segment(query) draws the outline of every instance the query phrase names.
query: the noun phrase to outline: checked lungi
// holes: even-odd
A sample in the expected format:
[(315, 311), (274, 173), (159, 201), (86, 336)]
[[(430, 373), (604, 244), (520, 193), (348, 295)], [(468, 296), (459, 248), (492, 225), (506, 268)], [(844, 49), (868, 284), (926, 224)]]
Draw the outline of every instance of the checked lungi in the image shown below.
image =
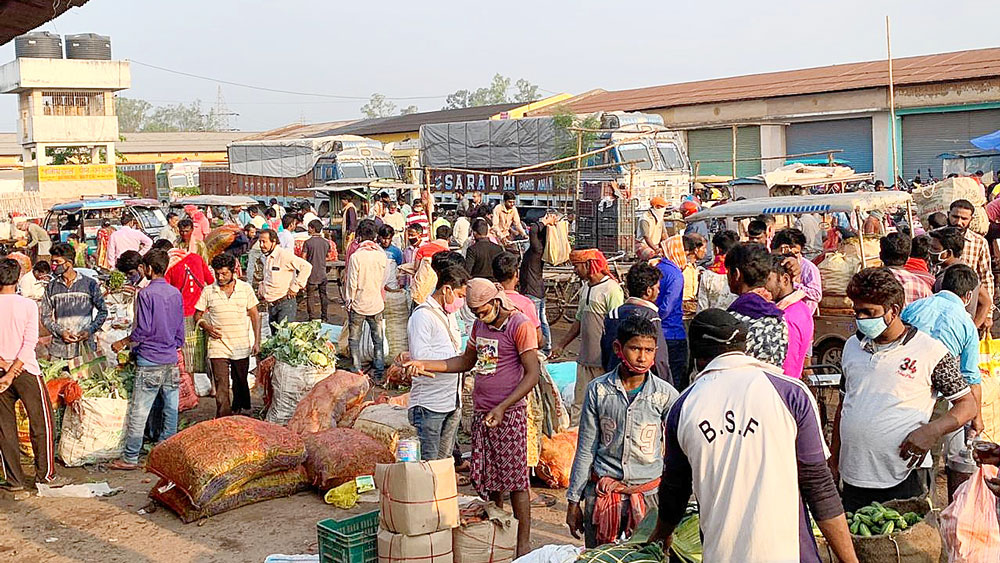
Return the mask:
[(529, 489), (529, 481), (527, 461), (527, 426), (526, 407), (522, 404), (507, 409), (500, 424), (494, 428), (490, 428), (485, 425), (486, 412), (475, 412), (473, 416), (472, 433), (471, 479), (478, 494), (486, 499), (490, 493), (500, 492), (525, 491)]

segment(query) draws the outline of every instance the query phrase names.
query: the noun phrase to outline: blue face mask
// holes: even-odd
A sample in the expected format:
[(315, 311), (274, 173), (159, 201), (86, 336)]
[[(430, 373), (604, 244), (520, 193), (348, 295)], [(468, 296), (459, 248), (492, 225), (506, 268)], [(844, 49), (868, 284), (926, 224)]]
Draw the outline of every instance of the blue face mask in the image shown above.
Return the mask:
[(869, 318), (856, 318), (857, 330), (870, 339), (874, 339), (880, 336), (888, 327), (883, 315), (879, 317)]

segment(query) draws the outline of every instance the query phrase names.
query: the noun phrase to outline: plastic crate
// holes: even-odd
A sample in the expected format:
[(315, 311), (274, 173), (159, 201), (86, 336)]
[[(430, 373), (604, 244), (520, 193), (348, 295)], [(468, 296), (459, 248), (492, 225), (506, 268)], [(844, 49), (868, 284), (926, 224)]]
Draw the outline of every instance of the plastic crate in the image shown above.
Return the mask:
[(378, 559), (377, 548), (377, 534), (379, 518), (379, 510), (369, 512), (341, 520), (327, 519), (317, 522), (320, 563), (377, 563)]

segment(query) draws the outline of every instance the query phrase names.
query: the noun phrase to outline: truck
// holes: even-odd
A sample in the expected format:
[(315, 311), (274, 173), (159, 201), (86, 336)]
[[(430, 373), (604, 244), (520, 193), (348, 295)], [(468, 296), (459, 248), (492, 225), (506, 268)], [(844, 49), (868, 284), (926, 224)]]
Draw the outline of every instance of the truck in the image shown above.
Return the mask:
[[(648, 208), (653, 197), (660, 196), (677, 206), (691, 191), (691, 166), (679, 134), (666, 128), (660, 115), (614, 111), (594, 114), (601, 126), (586, 136), (591, 141), (581, 147), (580, 172), (558, 172), (549, 167), (530, 167), (564, 157), (568, 147), (576, 148), (578, 132), (558, 126), (554, 117), (433, 124), (420, 127), (420, 160), (436, 200), (447, 205), (454, 202), (456, 191), (481, 191), (486, 202), (498, 203), (504, 192), (513, 192), (522, 215), (545, 209), (555, 209), (576, 214), (576, 236), (579, 243), (612, 252), (633, 250), (636, 218)], [(569, 168), (576, 168), (576, 160), (568, 160)]]

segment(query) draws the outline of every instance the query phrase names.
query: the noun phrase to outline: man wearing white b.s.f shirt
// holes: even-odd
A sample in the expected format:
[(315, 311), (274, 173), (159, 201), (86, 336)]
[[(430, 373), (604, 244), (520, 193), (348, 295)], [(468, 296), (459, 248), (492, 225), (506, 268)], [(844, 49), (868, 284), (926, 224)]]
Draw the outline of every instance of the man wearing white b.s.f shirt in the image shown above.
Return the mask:
[(779, 368), (745, 355), (747, 327), (728, 312), (711, 308), (696, 315), (689, 328), (692, 357), (702, 372), (674, 404), (666, 420), (666, 449), (659, 501), (660, 519), (652, 540), (667, 539), (684, 514), (692, 489), (699, 503), (705, 560), (752, 562), (797, 561), (818, 562), (820, 558), (808, 516), (812, 515), (839, 561), (857, 562), (838, 492), (826, 462), (828, 452), (821, 433), (819, 418), (811, 393), (802, 382), (783, 375)]

